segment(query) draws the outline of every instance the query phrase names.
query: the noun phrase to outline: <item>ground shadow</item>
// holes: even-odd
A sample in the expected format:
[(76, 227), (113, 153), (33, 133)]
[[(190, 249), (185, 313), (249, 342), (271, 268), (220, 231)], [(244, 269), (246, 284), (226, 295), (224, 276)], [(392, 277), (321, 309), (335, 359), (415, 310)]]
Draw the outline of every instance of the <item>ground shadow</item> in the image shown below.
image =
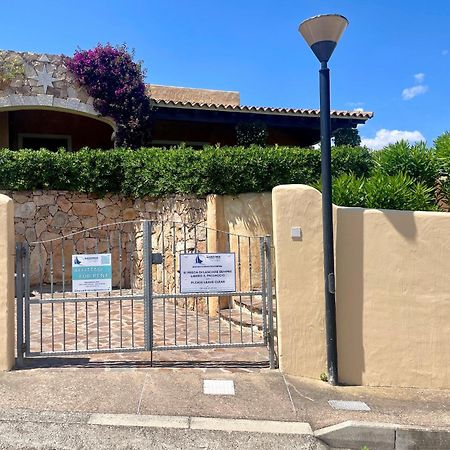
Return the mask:
[(104, 368), (116, 369), (137, 368), (211, 368), (234, 369), (260, 369), (269, 367), (268, 361), (250, 361), (228, 360), (215, 361), (207, 360), (149, 360), (91, 360), (90, 358), (68, 357), (60, 357), (42, 358), (38, 357), (25, 359), (23, 364), (15, 370), (26, 370), (42, 368), (89, 368), (93, 369)]

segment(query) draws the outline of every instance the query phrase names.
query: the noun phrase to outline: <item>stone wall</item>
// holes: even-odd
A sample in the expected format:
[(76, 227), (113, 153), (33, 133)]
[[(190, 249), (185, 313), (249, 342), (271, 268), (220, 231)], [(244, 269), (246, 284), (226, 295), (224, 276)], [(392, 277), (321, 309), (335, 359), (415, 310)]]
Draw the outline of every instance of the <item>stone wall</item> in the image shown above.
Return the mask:
[[(32, 191), (22, 192), (0, 191), (13, 199), (15, 207), (15, 229), (16, 241), (27, 241), (31, 246), (30, 272), (32, 284), (43, 283), (61, 283), (70, 279), (71, 263), (71, 254), (77, 254), (111, 251), (113, 259), (113, 285), (126, 288), (141, 288), (143, 269), (142, 259), (143, 251), (143, 236), (141, 219), (159, 221), (154, 227), (152, 241), (155, 252), (167, 252), (173, 249), (173, 242), (177, 251), (184, 250), (184, 240), (188, 251), (195, 245), (198, 251), (204, 250), (205, 234), (202, 230), (206, 224), (206, 200), (192, 196), (173, 196), (161, 198), (150, 197), (139, 199), (132, 199), (116, 194), (107, 194), (102, 197), (96, 195), (62, 191)], [(166, 289), (173, 289), (174, 274), (166, 277)], [(154, 267), (155, 274), (161, 283), (162, 277), (161, 269)], [(174, 228), (169, 222), (186, 223), (188, 227), (178, 225)], [(167, 264), (171, 265), (174, 257), (167, 256)], [(161, 230), (161, 222), (164, 222), (165, 234)]]

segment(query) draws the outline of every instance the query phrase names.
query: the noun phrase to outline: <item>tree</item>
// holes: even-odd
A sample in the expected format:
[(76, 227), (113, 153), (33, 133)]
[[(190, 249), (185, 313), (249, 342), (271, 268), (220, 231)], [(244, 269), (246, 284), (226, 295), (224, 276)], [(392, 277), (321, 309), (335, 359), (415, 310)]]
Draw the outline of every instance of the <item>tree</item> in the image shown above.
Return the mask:
[(345, 146), (356, 147), (361, 144), (361, 139), (359, 133), (357, 129), (347, 128), (342, 128), (334, 131), (333, 135), (334, 139), (335, 146)]

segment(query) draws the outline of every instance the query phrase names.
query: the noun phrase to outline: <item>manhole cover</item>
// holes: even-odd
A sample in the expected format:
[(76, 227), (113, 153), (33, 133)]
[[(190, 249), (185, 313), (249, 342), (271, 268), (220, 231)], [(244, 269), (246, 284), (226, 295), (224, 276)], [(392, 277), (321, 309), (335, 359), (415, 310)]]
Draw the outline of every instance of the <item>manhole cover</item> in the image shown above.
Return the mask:
[(334, 409), (339, 410), (362, 411), (370, 411), (370, 407), (364, 402), (360, 401), (355, 401), (333, 400), (329, 400), (328, 402), (330, 406)]

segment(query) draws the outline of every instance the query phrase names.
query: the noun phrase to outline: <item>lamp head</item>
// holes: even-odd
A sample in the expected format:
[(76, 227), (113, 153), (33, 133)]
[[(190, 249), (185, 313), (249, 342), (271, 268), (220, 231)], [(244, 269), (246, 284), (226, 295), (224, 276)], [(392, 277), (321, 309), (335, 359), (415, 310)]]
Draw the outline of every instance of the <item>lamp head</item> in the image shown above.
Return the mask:
[(349, 23), (347, 19), (344, 16), (335, 14), (328, 14), (326, 15), (320, 15), (307, 19), (300, 24), (299, 31), (318, 59), (321, 63), (328, 62), (338, 42)]

